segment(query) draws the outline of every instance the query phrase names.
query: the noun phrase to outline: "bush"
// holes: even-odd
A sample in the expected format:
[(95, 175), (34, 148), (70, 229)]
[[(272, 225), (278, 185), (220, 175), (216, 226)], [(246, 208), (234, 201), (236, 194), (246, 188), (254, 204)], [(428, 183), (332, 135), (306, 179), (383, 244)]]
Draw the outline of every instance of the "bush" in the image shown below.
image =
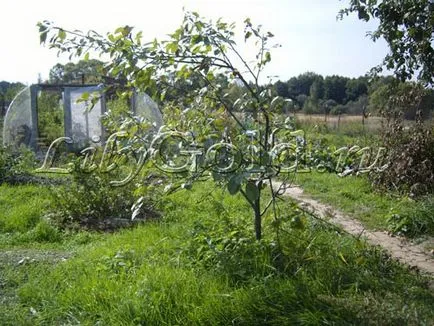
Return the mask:
[(353, 115), (361, 115), (365, 113), (365, 110), (368, 104), (368, 99), (366, 95), (361, 95), (358, 99), (354, 101), (349, 101), (345, 106), (346, 110), (346, 113)]
[(18, 151), (14, 151), (11, 149), (6, 147), (0, 146), (0, 184), (5, 183), (15, 184), (16, 183), (30, 183), (34, 182), (38, 178), (34, 178), (29, 172), (34, 166), (35, 158), (34, 153), (26, 148), (22, 148)]
[(61, 240), (61, 234), (57, 228), (52, 225), (46, 220), (41, 220), (31, 232), (31, 235), (34, 241), (39, 242), (57, 242)]
[(340, 115), (346, 113), (347, 109), (347, 107), (343, 105), (340, 104), (335, 106), (330, 110), (330, 114), (335, 115)]
[[(434, 127), (423, 124), (425, 102), (428, 92), (422, 85), (410, 83), (399, 83), (384, 88), (383, 97), (377, 96), (375, 98), (381, 113), (385, 120), (381, 129), (383, 144), (388, 150), (387, 168), (383, 171), (372, 175), (373, 183), (382, 189), (391, 190), (396, 190), (407, 193), (415, 197), (428, 193), (434, 193)], [(416, 121), (411, 127), (405, 127), (403, 119), (405, 114), (410, 111), (416, 111)]]
[[(90, 173), (82, 171), (75, 163), (71, 182), (59, 187), (53, 188), (54, 206), (53, 218), (62, 226), (80, 225), (91, 228), (104, 229), (118, 227), (112, 223), (114, 219), (131, 219), (131, 208), (135, 202), (136, 198), (135, 193), (136, 186), (133, 181), (124, 186), (111, 186), (110, 181), (119, 179), (119, 170), (116, 174), (108, 172), (104, 173), (96, 171)], [(143, 205), (143, 211), (148, 205)]]
[(371, 178), (374, 184), (381, 189), (390, 190), (397, 190), (411, 195), (415, 197), (434, 192), (434, 129), (423, 124), (419, 119), (413, 127), (405, 129), (401, 119), (398, 119), (387, 125), (383, 132), (383, 142), (388, 151), (388, 166), (383, 172), (371, 174)]

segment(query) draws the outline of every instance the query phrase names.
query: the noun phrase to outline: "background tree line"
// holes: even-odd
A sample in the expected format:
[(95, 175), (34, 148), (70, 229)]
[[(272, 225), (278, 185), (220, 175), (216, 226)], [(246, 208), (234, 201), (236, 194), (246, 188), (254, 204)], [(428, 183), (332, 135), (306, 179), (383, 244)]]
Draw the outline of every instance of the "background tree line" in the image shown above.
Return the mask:
[(418, 107), (411, 106), (396, 108), (402, 111), (406, 119), (415, 119), (417, 109), (421, 110), (425, 118), (429, 117), (433, 110), (434, 96), (434, 90), (424, 87), (418, 83), (410, 81), (401, 81), (391, 76), (380, 76), (372, 80), (365, 76), (361, 76), (356, 78), (350, 78), (338, 75), (324, 76), (311, 72), (306, 72), (295, 77), (291, 78), (285, 82), (280, 80), (274, 83), (274, 89), (277, 95), (281, 96), (290, 100), (286, 107), (287, 113), (299, 111), (308, 114), (351, 114), (358, 115), (368, 112), (374, 115), (379, 115), (386, 105), (388, 100), (392, 94), (397, 95), (412, 92), (418, 93), (423, 99)]
[[(387, 104), (389, 98), (393, 95), (416, 93), (423, 98), (419, 106), (410, 105), (406, 107), (394, 108), (404, 113), (404, 117), (411, 120), (415, 119), (417, 109), (421, 110), (424, 118), (430, 117), (434, 109), (434, 93), (433, 89), (425, 87), (418, 83), (410, 81), (401, 81), (391, 76), (381, 76), (371, 80), (366, 76), (351, 78), (337, 75), (325, 76), (312, 72), (305, 72), (286, 81), (279, 80), (273, 84), (274, 94), (290, 100), (284, 108), (284, 113), (302, 112), (306, 114), (345, 114), (360, 115), (368, 112), (373, 115), (380, 115)], [(124, 85), (123, 81), (107, 76), (104, 70), (104, 62), (95, 59), (90, 60), (81, 60), (76, 63), (56, 64), (50, 70), (48, 80), (44, 83), (55, 84), (71, 84), (76, 85), (81, 84), (102, 83), (111, 84), (118, 87)], [(169, 75), (166, 79), (169, 86), (166, 92), (161, 96), (161, 100), (172, 100), (178, 96), (184, 94), (190, 88), (204, 87), (202, 80), (194, 74), (182, 82)], [(4, 81), (0, 81), (0, 114), (4, 115), (8, 106), (15, 96), (25, 85), (19, 82), (15, 83)], [(217, 75), (218, 81), (225, 90), (228, 99), (234, 102), (246, 92), (245, 87), (235, 81), (230, 82), (224, 75)]]
[(0, 81), (0, 117), (4, 116), (9, 105), (12, 101), (18, 92), (25, 87), (25, 85), (19, 82)]

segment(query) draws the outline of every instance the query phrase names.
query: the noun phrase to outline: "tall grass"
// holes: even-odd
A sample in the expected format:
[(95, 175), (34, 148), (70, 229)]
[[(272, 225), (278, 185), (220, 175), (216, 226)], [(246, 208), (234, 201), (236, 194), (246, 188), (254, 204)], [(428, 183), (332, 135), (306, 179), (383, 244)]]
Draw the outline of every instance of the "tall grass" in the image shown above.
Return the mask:
[(50, 205), (49, 192), (47, 188), (42, 186), (29, 185), (17, 186), (10, 186), (6, 184), (2, 184), (0, 187), (0, 233), (11, 232), (24, 232), (36, 226), (44, 212), (46, 212)]

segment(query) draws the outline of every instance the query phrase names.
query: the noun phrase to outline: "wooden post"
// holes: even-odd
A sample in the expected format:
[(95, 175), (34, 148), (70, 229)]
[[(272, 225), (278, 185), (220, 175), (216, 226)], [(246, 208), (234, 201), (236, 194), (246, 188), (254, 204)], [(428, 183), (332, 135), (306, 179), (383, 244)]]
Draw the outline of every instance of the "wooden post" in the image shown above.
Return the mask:
[(362, 123), (363, 133), (365, 130), (365, 118), (368, 118), (369, 114), (367, 113), (367, 109), (366, 104), (363, 108), (362, 113)]

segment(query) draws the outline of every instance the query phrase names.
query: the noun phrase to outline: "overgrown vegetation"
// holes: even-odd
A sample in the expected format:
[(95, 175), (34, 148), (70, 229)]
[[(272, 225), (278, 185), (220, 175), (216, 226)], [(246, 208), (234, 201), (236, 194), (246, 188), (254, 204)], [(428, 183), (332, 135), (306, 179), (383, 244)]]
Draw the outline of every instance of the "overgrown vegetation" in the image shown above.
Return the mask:
[[(289, 104), (274, 93), (273, 85), (259, 85), (259, 74), (271, 58), (268, 42), (273, 36), (245, 20), (245, 39), (255, 39), (259, 45), (256, 65), (251, 65), (238, 53), (233, 40), (233, 26), (223, 22), (209, 23), (195, 13), (187, 13), (181, 26), (167, 41), (142, 44), (140, 35), (126, 25), (105, 38), (96, 33), (69, 32), (46, 23), (40, 24), (41, 42), (50, 36), (50, 44), (62, 51), (72, 51), (79, 56), (93, 47), (102, 52), (110, 52), (113, 62), (106, 65), (112, 79), (122, 84), (125, 97), (111, 97), (104, 123), (111, 135), (102, 154), (97, 148), (87, 147), (80, 158), (74, 158), (70, 176), (51, 178), (62, 182), (48, 190), (45, 186), (0, 184), (0, 239), (5, 250), (0, 251), (0, 324), (102, 324), (263, 325), (334, 324), (429, 325), (434, 322), (432, 280), (400, 264), (378, 247), (373, 247), (305, 211), (273, 189), (272, 184), (285, 164), (298, 162), (296, 179), (307, 191), (356, 216), (372, 228), (389, 229), (394, 233), (414, 236), (434, 234), (433, 203), (431, 195), (414, 199), (403, 196), (405, 190), (415, 195), (430, 192), (432, 136), (418, 123), (406, 133), (400, 119), (385, 130), (386, 143), (365, 129), (367, 80), (314, 76), (302, 105), (306, 111), (321, 108), (326, 123), (296, 122), (281, 116)], [(164, 107), (166, 125), (157, 132), (150, 123), (127, 112), (127, 101), (132, 87), (150, 92)], [(391, 165), (383, 180), (373, 179), (388, 192), (378, 193), (363, 174), (363, 146), (380, 146), (384, 144), (390, 149)], [(412, 109), (402, 101), (424, 92), (419, 86), (407, 83), (398, 85), (399, 95), (381, 103), (389, 114)], [(329, 112), (342, 113), (345, 105), (362, 112), (364, 120), (331, 129), (326, 122)], [(14, 171), (28, 171), (24, 158), (5, 150), (1, 153), (0, 176), (2, 182)], [(51, 77), (79, 82), (81, 68), (99, 66), (99, 61), (81, 65), (58, 66)], [(55, 133), (57, 99), (47, 98), (48, 108), (40, 121), (48, 131)], [(233, 145), (250, 150), (238, 161), (241, 171), (225, 171)], [(84, 229), (111, 231), (119, 228), (109, 222), (119, 219), (126, 221), (140, 218), (146, 222), (116, 232), (97, 235)], [(149, 158), (160, 163), (159, 170), (180, 172), (164, 178), (150, 166)], [(278, 153), (272, 149), (280, 141), (295, 144)], [(242, 70), (235, 67), (228, 51), (241, 61)], [(336, 151), (342, 144), (350, 154), (342, 158)], [(157, 149), (151, 146), (155, 134), (161, 142)], [(163, 216), (154, 220), (157, 207)], [(338, 179), (336, 172), (349, 177)], [(296, 130), (302, 125), (307, 134)], [(18, 248), (31, 245), (33, 250)]]
[(47, 186), (29, 185), (12, 185), (4, 184), (0, 186), (0, 247), (9, 246), (14, 244), (21, 245), (30, 243), (59, 242), (63, 236), (59, 231), (45, 216), (53, 209), (51, 196)]
[(14, 232), (23, 232), (33, 228), (35, 226), (40, 222), (42, 215), (46, 212), (49, 207), (47, 203), (49, 191), (46, 187), (30, 185), (18, 186), (12, 186), (5, 184), (1, 185), (0, 201), (2, 205), (0, 224), (1, 233)]
[(426, 235), (434, 236), (434, 230), (432, 220), (432, 196), (421, 197), (415, 200), (405, 196), (399, 196), (395, 193), (390, 193), (378, 192), (366, 177), (358, 176), (349, 176), (342, 178), (333, 173), (324, 173), (312, 172), (312, 173), (297, 174), (296, 182), (308, 193), (322, 202), (329, 204), (358, 219), (369, 229), (389, 230), (393, 233), (414, 237), (418, 237)]
[(424, 235), (434, 236), (434, 199), (431, 195), (421, 199), (417, 203), (413, 202), (409, 205), (405, 205), (399, 209), (393, 209), (387, 221), (389, 230), (395, 234), (404, 235), (410, 237), (414, 237)]
[(0, 145), (0, 185), (4, 183), (14, 184), (25, 183), (37, 183), (46, 181), (41, 178), (36, 177), (31, 174), (31, 170), (35, 167), (35, 157), (34, 153), (30, 150), (26, 148), (21, 148), (17, 151), (7, 147)]
[(415, 197), (434, 192), (434, 128), (425, 126), (420, 122), (406, 130), (402, 127), (402, 122), (396, 121), (386, 130), (386, 136), (384, 140), (388, 149), (388, 167), (384, 172), (373, 175), (373, 182), (383, 188), (392, 190), (403, 191), (410, 194)]
[[(3, 279), (9, 292), (16, 287), (18, 294), (15, 303), (0, 307), (1, 324), (91, 323), (116, 324), (120, 323), (173, 324), (223, 324), (252, 325), (348, 323), (407, 324), (430, 324), (434, 318), (431, 307), (432, 295), (427, 287), (427, 280), (419, 276), (412, 275), (378, 248), (371, 248), (362, 242), (321, 224), (293, 208), (291, 203), (285, 204), (284, 210), (291, 213), (277, 225), (268, 219), (264, 227), (270, 230), (259, 243), (251, 233), (249, 208), (239, 195), (229, 196), (221, 189), (209, 193), (209, 182), (201, 186), (197, 183), (190, 192), (181, 192), (171, 195), (164, 203), (164, 219), (106, 237), (104, 240), (77, 247), (75, 256), (61, 262), (34, 261), (19, 265), (3, 265)], [(276, 226), (280, 231), (276, 239)]]
[[(421, 109), (421, 104), (427, 101), (427, 91), (421, 87), (416, 85), (408, 88), (402, 88), (400, 84), (388, 87), (388, 93), (382, 103), (381, 112), (386, 119), (382, 130), (382, 142), (388, 151), (388, 165), (387, 169), (379, 174), (373, 174), (373, 182), (381, 187), (392, 190), (404, 191), (411, 194), (416, 197), (428, 193), (433, 193), (434, 189), (434, 127), (429, 122), (424, 123), (422, 119), (423, 113)], [(404, 109), (416, 112), (417, 119), (415, 124), (406, 128), (403, 121)]]
[[(181, 25), (167, 40), (142, 43), (140, 32), (136, 33), (129, 26), (118, 28), (115, 32), (104, 37), (94, 31), (87, 34), (76, 31), (72, 32), (53, 25), (48, 20), (38, 24), (41, 43), (48, 41), (49, 47), (80, 57), (92, 49), (104, 54), (109, 52), (112, 60), (106, 65), (107, 71), (112, 77), (124, 81), (126, 88), (149, 92), (152, 97), (174, 111), (179, 110), (193, 116), (188, 131), (175, 125), (176, 132), (184, 132), (173, 138), (180, 138), (182, 146), (195, 146), (199, 142), (208, 142), (210, 146), (204, 145), (208, 157), (204, 167), (196, 166), (196, 170), (185, 184), (190, 184), (194, 181), (210, 174), (210, 167), (214, 169), (212, 175), (216, 182), (225, 182), (231, 195), (240, 191), (252, 208), (256, 238), (262, 239), (262, 219), (269, 208), (278, 205), (277, 198), (279, 194), (271, 187), (271, 179), (280, 173), (280, 168), (273, 169), (272, 151), (275, 144), (271, 136), (274, 128), (281, 128), (274, 119), (273, 112), (280, 110), (284, 103), (283, 99), (273, 95), (271, 85), (260, 85), (260, 78), (264, 68), (271, 60), (272, 39), (274, 35), (270, 32), (263, 31), (261, 26), (254, 26), (248, 18), (244, 22), (244, 36), (246, 42), (251, 42), (255, 45), (256, 59), (254, 63), (240, 55), (234, 39), (235, 25), (226, 23), (220, 19), (216, 22), (206, 20), (194, 12), (186, 12)], [(232, 83), (241, 85), (245, 89), (236, 100), (229, 98), (219, 81), (222, 74)], [(233, 158), (236, 168), (226, 168), (234, 149), (244, 149), (249, 145), (256, 148), (247, 160), (242, 154), (240, 160)], [(164, 102), (166, 94), (170, 93), (188, 80), (192, 87), (188, 88), (170, 101)], [(271, 204), (260, 207), (261, 192), (266, 189), (273, 193), (270, 198)], [(160, 129), (159, 137), (163, 140), (170, 137), (171, 127)], [(235, 113), (235, 108), (246, 116), (240, 119)], [(146, 152), (145, 146), (140, 143), (141, 153)], [(187, 132), (193, 144), (187, 144)], [(161, 156), (164, 151), (160, 148), (155, 151)], [(132, 135), (132, 139), (136, 138), (142, 143), (142, 138)], [(173, 158), (167, 157), (163, 161), (171, 162)], [(257, 131), (248, 130), (255, 124)]]
[(61, 94), (58, 92), (52, 92), (44, 91), (39, 94), (38, 101), (38, 129), (39, 133), (38, 146), (46, 150), (54, 140), (64, 135), (64, 118), (63, 105), (61, 102)]
[(114, 187), (110, 184), (114, 174), (93, 172), (94, 173), (84, 172), (77, 167), (73, 171), (69, 180), (63, 185), (52, 188), (53, 204), (55, 208), (51, 218), (55, 220), (60, 227), (68, 227), (81, 226), (85, 228), (96, 229), (100, 228), (109, 230), (117, 226), (109, 224), (115, 219), (124, 219), (129, 220), (131, 217), (131, 208), (135, 201), (134, 190), (134, 184), (130, 184), (126, 187)]

